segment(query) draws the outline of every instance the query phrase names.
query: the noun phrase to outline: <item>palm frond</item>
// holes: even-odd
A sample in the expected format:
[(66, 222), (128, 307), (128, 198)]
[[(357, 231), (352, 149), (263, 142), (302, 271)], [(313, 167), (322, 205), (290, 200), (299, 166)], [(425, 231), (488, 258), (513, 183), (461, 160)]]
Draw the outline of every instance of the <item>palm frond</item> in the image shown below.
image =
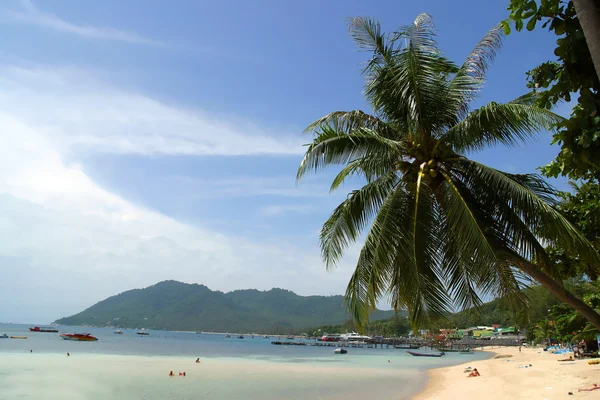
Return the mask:
[(411, 200), (411, 196), (402, 185), (398, 185), (395, 189), (389, 193), (375, 218), (366, 238), (358, 260), (356, 268), (348, 285), (345, 296), (345, 302), (356, 323), (361, 327), (365, 325), (368, 320), (369, 311), (374, 309), (376, 301), (382, 296), (387, 288), (386, 282), (391, 278), (393, 260), (399, 254), (405, 254), (404, 249), (407, 240), (405, 227), (408, 220), (407, 213)]
[(381, 34), (381, 26), (379, 22), (365, 17), (355, 17), (350, 20), (349, 28), (351, 36), (359, 47), (360, 48), (366, 51), (371, 52), (377, 57), (378, 56), (389, 57), (392, 50), (388, 43), (386, 36)]
[(492, 102), (485, 106), (473, 111), (464, 119), (448, 131), (443, 140), (457, 152), (481, 150), (486, 147), (501, 144), (511, 146), (529, 142), (538, 133), (550, 129), (563, 118), (549, 111), (537, 107), (515, 103), (509, 103), (501, 104)]
[(317, 131), (324, 126), (328, 126), (338, 132), (348, 134), (352, 133), (355, 129), (363, 128), (375, 130), (381, 135), (389, 138), (393, 138), (393, 129), (387, 124), (377, 117), (370, 115), (360, 110), (353, 110), (351, 111), (337, 111), (330, 113), (308, 125), (304, 132), (305, 133)]
[(497, 204), (508, 205), (513, 209), (514, 213), (520, 217), (534, 235), (542, 240), (545, 245), (553, 245), (558, 243), (565, 248), (579, 254), (582, 259), (600, 266), (600, 256), (583, 234), (576, 229), (561, 213), (535, 193), (536, 186), (528, 185), (528, 181), (515, 179), (515, 175), (510, 175), (471, 160), (460, 160), (455, 163), (465, 165), (464, 174), (478, 177), (488, 188), (494, 188), (489, 192), (490, 204)]
[(317, 171), (326, 166), (334, 164), (345, 164), (368, 154), (377, 154), (382, 155), (390, 153), (401, 155), (402, 151), (402, 145), (398, 142), (383, 137), (377, 134), (377, 132), (363, 128), (356, 130), (349, 134), (344, 133), (327, 126), (322, 126), (317, 136), (309, 146), (299, 167), (297, 174), (297, 180), (300, 180), (305, 174), (309, 170)]
[(480, 40), (471, 52), (452, 80), (449, 87), (449, 93), (452, 93), (454, 99), (459, 99), (456, 105), (456, 109), (457, 115), (461, 118), (467, 115), (471, 101), (478, 95), (483, 85), (487, 71), (490, 65), (494, 60), (498, 51), (502, 46), (503, 32), (500, 25), (496, 25)]
[(329, 218), (324, 224), (321, 231), (321, 248), (322, 256), (328, 269), (334, 266), (349, 244), (355, 242), (366, 225), (371, 222), (386, 198), (399, 182), (399, 178), (395, 172), (391, 172), (367, 184), (360, 189), (350, 193), (347, 199), (337, 206)]

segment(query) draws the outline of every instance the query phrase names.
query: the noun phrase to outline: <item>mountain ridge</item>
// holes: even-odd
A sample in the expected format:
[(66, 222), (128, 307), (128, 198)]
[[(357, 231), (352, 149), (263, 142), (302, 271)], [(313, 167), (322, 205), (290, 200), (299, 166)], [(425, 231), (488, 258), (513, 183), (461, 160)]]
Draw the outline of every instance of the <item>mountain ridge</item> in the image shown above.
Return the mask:
[[(107, 298), (76, 314), (56, 320), (55, 324), (65, 325), (108, 326), (119, 328), (144, 328), (148, 329), (228, 332), (297, 333), (312, 327), (329, 324), (341, 324), (350, 317), (343, 305), (343, 295), (320, 296), (300, 296), (286, 289), (275, 288), (265, 291), (254, 289), (242, 289), (229, 292), (214, 291), (201, 284), (190, 284), (167, 279), (142, 289), (132, 289)], [(391, 318), (393, 311), (376, 310), (372, 313), (371, 320)]]

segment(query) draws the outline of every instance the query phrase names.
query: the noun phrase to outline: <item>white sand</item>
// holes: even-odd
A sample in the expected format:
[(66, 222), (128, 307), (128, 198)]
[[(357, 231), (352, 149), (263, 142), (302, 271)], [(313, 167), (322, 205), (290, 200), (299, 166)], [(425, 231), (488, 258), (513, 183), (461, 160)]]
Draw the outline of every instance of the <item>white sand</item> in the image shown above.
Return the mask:
[[(600, 398), (600, 390), (589, 392), (577, 392), (578, 388), (591, 386), (595, 383), (600, 385), (600, 365), (589, 365), (587, 360), (579, 360), (572, 362), (560, 362), (556, 360), (566, 358), (573, 353), (554, 355), (540, 350), (523, 347), (521, 353), (515, 348), (500, 348), (489, 350), (497, 354), (508, 354), (514, 357), (506, 359), (492, 359), (474, 362), (468, 362), (457, 366), (441, 368), (430, 371), (430, 378), (426, 390), (414, 398), (423, 400), (444, 399), (484, 399), (488, 400), (499, 399), (545, 399)], [(468, 374), (463, 372), (468, 365), (479, 370), (481, 377), (467, 378)], [(528, 366), (528, 368), (518, 368), (522, 366)], [(572, 391), (573, 395), (567, 393)]]

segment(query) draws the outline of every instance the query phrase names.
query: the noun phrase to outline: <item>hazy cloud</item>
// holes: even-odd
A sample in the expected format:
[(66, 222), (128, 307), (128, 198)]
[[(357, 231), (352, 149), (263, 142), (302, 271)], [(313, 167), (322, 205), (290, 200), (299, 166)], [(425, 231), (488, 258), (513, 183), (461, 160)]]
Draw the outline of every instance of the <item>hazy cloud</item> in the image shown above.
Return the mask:
[(164, 43), (144, 37), (135, 33), (116, 29), (108, 27), (102, 27), (76, 24), (65, 20), (53, 14), (41, 11), (31, 0), (21, 0), (21, 10), (6, 10), (4, 13), (8, 18), (15, 21), (44, 27), (89, 38), (126, 42), (136, 44), (156, 46), (163, 46)]

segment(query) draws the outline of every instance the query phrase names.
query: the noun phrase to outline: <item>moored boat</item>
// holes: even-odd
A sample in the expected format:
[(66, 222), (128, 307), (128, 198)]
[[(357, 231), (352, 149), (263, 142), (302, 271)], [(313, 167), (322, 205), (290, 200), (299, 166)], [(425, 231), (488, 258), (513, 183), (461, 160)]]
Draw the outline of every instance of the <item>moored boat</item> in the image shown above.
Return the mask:
[(336, 341), (334, 342), (340, 341), (341, 336), (338, 334), (324, 334), (319, 340), (319, 341), (332, 342)]
[(338, 348), (334, 350), (334, 354), (347, 354), (347, 350), (342, 348)]
[(124, 333), (120, 330), (116, 330), (115, 332), (114, 330), (114, 334), (122, 334)]
[(348, 333), (340, 335), (340, 340), (344, 341), (363, 342), (372, 340), (372, 337), (368, 336), (360, 335), (359, 334), (355, 332), (350, 332), (352, 333)]
[(10, 336), (10, 339), (27, 339), (27, 336)]
[(65, 340), (82, 341), (97, 341), (98, 339), (90, 334), (91, 333), (84, 333), (80, 334), (76, 333), (64, 333), (66, 334), (62, 334), (58, 335), (63, 339)]
[(137, 335), (146, 336), (151, 335), (147, 332), (137, 332)]
[(1, 336), (0, 334), (0, 339), (4, 339), (8, 338), (8, 335), (4, 334), (2, 334)]
[(411, 351), (407, 351), (405, 352), (413, 356), (422, 357), (441, 357), (445, 355), (445, 353), (444, 352), (438, 353), (420, 353)]
[(51, 333), (55, 333), (59, 332), (58, 330), (52, 327), (42, 327), (36, 326), (34, 327), (29, 329), (30, 332), (38, 332)]

